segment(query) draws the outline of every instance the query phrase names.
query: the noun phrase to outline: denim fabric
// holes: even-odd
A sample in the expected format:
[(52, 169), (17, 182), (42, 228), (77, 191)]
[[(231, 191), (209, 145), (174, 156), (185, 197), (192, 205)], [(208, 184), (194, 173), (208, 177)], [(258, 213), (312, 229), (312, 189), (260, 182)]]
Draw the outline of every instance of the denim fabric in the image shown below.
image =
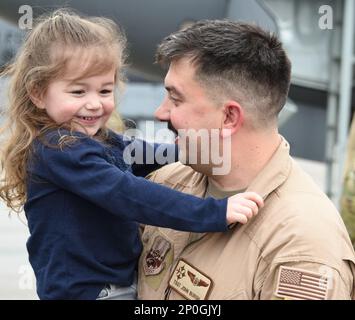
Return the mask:
[(101, 291), (98, 296), (97, 300), (137, 300), (137, 276), (136, 276), (131, 286), (124, 287), (116, 285), (110, 284), (105, 286)]

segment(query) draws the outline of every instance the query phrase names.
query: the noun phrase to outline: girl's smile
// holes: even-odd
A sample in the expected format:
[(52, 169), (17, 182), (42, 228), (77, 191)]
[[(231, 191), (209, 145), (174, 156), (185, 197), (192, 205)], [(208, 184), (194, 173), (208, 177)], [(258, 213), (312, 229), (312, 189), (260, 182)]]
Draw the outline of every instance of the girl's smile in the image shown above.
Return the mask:
[(88, 116), (75, 116), (75, 118), (79, 120), (79, 123), (83, 124), (85, 126), (92, 126), (96, 124), (97, 122), (97, 121), (101, 119), (101, 116), (94, 116), (96, 117)]

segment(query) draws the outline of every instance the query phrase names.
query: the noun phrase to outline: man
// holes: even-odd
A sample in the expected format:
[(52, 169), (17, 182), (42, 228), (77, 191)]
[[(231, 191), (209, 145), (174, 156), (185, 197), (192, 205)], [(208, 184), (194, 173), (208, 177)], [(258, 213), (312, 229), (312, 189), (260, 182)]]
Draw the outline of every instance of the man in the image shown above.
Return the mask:
[[(258, 215), (247, 224), (234, 226), (226, 233), (195, 234), (147, 226), (142, 236), (144, 248), (139, 265), (139, 282), (138, 295), (140, 299), (349, 299), (354, 297), (355, 257), (346, 229), (336, 209), (329, 200), (289, 156), (289, 144), (278, 134), (277, 117), (285, 103), (290, 83), (290, 63), (278, 39), (255, 26), (225, 21), (201, 21), (164, 39), (158, 49), (157, 60), (170, 66), (165, 79), (167, 95), (155, 114), (158, 119), (166, 122), (179, 133), (178, 141), (183, 157), (189, 166), (178, 163), (166, 166), (153, 174), (150, 179), (175, 189), (202, 197), (210, 196), (220, 198), (245, 190), (252, 190), (262, 195), (265, 200), (265, 205)], [(218, 166), (211, 155), (203, 162), (202, 155), (206, 148), (201, 139), (197, 139), (197, 156), (193, 158), (190, 137), (183, 129), (208, 130), (211, 145), (213, 131), (218, 130), (219, 145), (230, 144), (230, 153), (221, 147), (224, 161), (230, 160), (229, 171), (222, 174), (213, 174)]]
[(347, 158), (346, 162), (343, 188), (343, 192), (341, 200), (341, 213), (345, 223), (351, 239), (353, 246), (355, 246), (355, 116), (354, 116), (350, 130), (348, 146), (347, 151)]

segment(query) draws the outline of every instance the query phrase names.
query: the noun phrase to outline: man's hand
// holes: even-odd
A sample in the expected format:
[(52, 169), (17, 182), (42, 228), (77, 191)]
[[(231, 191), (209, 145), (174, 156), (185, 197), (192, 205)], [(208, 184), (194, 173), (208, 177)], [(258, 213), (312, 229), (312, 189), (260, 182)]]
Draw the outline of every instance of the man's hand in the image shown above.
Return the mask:
[(264, 202), (261, 196), (254, 192), (247, 192), (241, 193), (235, 195), (228, 198), (227, 211), (226, 219), (228, 225), (239, 222), (239, 223), (244, 224), (248, 222), (253, 216), (257, 215), (258, 211), (264, 206)]

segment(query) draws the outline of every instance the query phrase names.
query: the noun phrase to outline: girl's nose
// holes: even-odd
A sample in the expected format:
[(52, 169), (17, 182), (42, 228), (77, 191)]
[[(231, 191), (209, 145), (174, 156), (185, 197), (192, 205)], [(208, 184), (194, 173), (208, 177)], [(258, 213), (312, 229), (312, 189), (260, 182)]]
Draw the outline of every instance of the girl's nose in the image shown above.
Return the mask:
[(102, 107), (102, 104), (99, 99), (92, 99), (86, 103), (85, 107), (90, 110), (94, 110), (98, 109)]

